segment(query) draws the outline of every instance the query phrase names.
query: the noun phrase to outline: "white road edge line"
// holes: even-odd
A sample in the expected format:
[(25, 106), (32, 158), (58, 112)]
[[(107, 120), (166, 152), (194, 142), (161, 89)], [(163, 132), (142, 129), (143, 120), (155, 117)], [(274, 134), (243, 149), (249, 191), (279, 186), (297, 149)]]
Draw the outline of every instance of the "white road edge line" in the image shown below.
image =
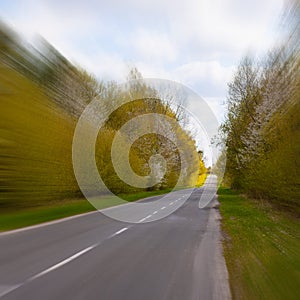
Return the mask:
[(1, 232), (0, 233), (0, 237), (3, 236), (9, 235), (21, 232), (48, 226), (60, 223), (78, 218), (87, 216), (89, 215), (98, 213), (98, 211), (92, 211), (90, 212), (84, 213), (71, 216), (59, 219), (41, 223), (39, 224), (29, 226), (17, 229)]
[[(41, 223), (40, 224), (32, 225), (25, 227), (12, 230), (4, 231), (5, 232), (0, 232), (0, 237), (2, 236), (9, 235), (29, 230), (36, 229), (47, 226), (49, 226), (63, 222), (68, 221), (73, 219), (87, 216), (91, 214), (101, 213), (108, 210), (112, 210), (120, 208), (121, 206), (132, 205), (132, 203), (128, 203), (124, 204), (121, 204), (93, 211), (79, 214), (50, 221)], [(141, 202), (148, 198), (154, 198), (159, 196), (150, 196), (152, 197), (148, 197), (137, 200), (136, 203)]]
[(158, 211), (154, 211), (153, 214), (153, 215), (158, 213)]

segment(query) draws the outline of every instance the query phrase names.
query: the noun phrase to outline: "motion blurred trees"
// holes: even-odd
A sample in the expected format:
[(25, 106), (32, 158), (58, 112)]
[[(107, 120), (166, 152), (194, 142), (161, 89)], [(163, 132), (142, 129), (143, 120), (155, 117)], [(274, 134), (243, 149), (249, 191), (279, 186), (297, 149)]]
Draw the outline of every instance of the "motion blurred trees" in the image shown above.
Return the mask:
[(242, 60), (232, 81), (229, 85), (228, 100), (228, 116), (221, 128), (224, 135), (227, 152), (227, 160), (225, 181), (232, 186), (243, 190), (255, 196), (270, 198), (287, 206), (299, 206), (300, 192), (300, 177), (299, 173), (300, 161), (300, 77), (299, 34), (300, 6), (299, 1), (289, 1), (285, 10), (283, 26), (284, 37), (282, 45), (273, 50), (263, 59), (256, 66), (249, 56)]
[[(72, 139), (78, 119), (87, 105), (96, 97), (103, 105), (104, 110), (121, 105), (109, 117), (105, 125), (100, 129), (96, 145), (96, 159), (99, 172), (110, 189), (116, 193), (131, 193), (141, 190), (128, 185), (118, 178), (111, 160), (111, 145), (116, 133), (126, 122), (139, 115), (153, 113), (164, 115), (177, 121), (180, 116), (180, 110), (173, 110), (168, 100), (158, 99), (156, 91), (144, 84), (140, 73), (135, 68), (130, 71), (125, 89), (121, 89), (116, 83), (100, 81), (92, 75), (73, 65), (46, 41), (40, 38), (36, 48), (30, 46), (2, 23), (0, 29), (0, 134), (0, 207), (9, 209), (19, 207), (43, 205), (53, 201), (82, 196), (73, 172), (72, 161)], [(129, 135), (123, 137), (125, 141), (132, 144), (130, 152), (130, 161), (133, 171), (142, 176), (149, 174), (151, 166), (149, 160), (151, 156), (161, 154), (166, 160), (166, 172), (162, 179), (150, 189), (170, 188), (175, 186), (181, 170), (185, 173), (184, 181), (180, 182), (180, 186), (189, 186), (196, 182), (198, 176), (204, 172), (203, 165), (199, 172), (198, 158), (195, 154), (187, 155), (183, 161), (176, 147), (166, 136), (147, 134), (132, 142)], [(196, 153), (195, 142), (183, 126), (179, 125), (171, 130), (168, 134), (177, 134), (186, 153)], [(128, 99), (136, 99), (126, 104), (121, 104)]]

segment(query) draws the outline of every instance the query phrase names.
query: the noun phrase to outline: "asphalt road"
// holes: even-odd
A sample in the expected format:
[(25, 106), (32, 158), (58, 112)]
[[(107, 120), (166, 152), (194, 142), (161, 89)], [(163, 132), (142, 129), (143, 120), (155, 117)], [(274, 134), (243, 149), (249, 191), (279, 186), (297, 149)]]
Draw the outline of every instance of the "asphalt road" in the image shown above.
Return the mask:
[[(222, 253), (218, 211), (215, 198), (206, 208), (199, 209), (199, 199), (205, 188), (195, 190), (184, 204), (180, 203), (188, 191), (183, 190), (174, 192), (164, 199), (157, 201), (154, 211), (151, 205), (152, 211), (139, 210), (137, 219), (141, 223), (128, 223), (117, 221), (102, 214), (95, 212), (28, 229), (0, 234), (0, 299), (8, 299), (47, 299), (66, 300), (70, 299), (133, 300), (159, 300), (230, 299), (227, 271)], [(122, 210), (122, 216), (129, 206), (124, 206), (109, 209), (117, 214)], [(141, 202), (157, 200), (157, 196)], [(211, 177), (207, 184), (215, 184)], [(181, 206), (174, 211), (176, 205)]]

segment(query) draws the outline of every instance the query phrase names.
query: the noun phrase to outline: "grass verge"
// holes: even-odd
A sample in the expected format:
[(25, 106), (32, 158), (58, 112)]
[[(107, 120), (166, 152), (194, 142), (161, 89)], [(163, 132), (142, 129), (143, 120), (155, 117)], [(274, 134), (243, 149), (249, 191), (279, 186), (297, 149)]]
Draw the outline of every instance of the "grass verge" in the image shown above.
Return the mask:
[(218, 192), (220, 204), (220, 210), (222, 217), (222, 228), (224, 235), (224, 253), (229, 273), (230, 283), (233, 299), (265, 299), (279, 300), (300, 299), (300, 241), (299, 237), (300, 227), (299, 219), (294, 218), (284, 212), (274, 209), (268, 202), (248, 199), (227, 188), (220, 188)]
[[(20, 228), (54, 220), (96, 210), (86, 199), (70, 199), (68, 200), (64, 200), (52, 202), (49, 205), (15, 210), (4, 211), (0, 213), (0, 231), (5, 231)], [(171, 189), (164, 190), (152, 191), (125, 195), (119, 195), (125, 200), (130, 202), (147, 197), (163, 194), (171, 191)], [(103, 196), (98, 203), (99, 207), (104, 208), (114, 206), (120, 203), (112, 201), (111, 197), (107, 197)]]

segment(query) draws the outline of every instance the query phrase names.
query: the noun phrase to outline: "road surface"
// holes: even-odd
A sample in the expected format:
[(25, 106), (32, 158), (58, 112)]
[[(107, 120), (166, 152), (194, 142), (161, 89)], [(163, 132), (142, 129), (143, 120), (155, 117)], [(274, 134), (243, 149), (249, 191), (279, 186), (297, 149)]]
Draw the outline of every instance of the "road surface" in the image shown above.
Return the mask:
[[(216, 198), (205, 208), (199, 209), (199, 198), (204, 189), (200, 188), (195, 190), (186, 202), (178, 209), (169, 215), (168, 210), (182, 200), (187, 190), (175, 191), (166, 198), (159, 201), (154, 211), (138, 216), (142, 222), (140, 224), (120, 222), (95, 212), (32, 228), (0, 234), (0, 299), (28, 299), (32, 300), (63, 299), (140, 300), (183, 300), (230, 299), (227, 271), (222, 253), (218, 211), (215, 207)], [(110, 208), (117, 211), (124, 210), (126, 206)], [(157, 196), (140, 202), (157, 200)]]

